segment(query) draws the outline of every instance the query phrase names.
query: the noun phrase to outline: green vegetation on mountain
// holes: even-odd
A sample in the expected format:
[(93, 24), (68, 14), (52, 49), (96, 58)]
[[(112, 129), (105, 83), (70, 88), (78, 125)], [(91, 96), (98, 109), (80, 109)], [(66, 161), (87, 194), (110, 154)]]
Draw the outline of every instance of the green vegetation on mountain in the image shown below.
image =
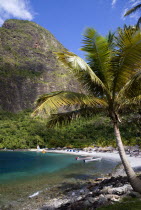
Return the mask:
[[(37, 120), (30, 117), (31, 111), (21, 112), (16, 114), (2, 111), (0, 113), (0, 148), (6, 148), (13, 149), (22, 148), (20, 149), (29, 148), (36, 148), (38, 143), (41, 147), (66, 147), (64, 146), (75, 148), (83, 148), (87, 146), (97, 145), (98, 146), (116, 146), (114, 136), (113, 129), (110, 122), (108, 118), (101, 115), (98, 115), (86, 122), (86, 120), (82, 118), (75, 122), (69, 125), (65, 126), (61, 128), (47, 128), (45, 120)], [(123, 137), (123, 141), (125, 145), (134, 145), (138, 144), (141, 146), (140, 138), (139, 135), (141, 127), (140, 126), (140, 115), (137, 113), (135, 114), (128, 115), (122, 118), (121, 132)]]

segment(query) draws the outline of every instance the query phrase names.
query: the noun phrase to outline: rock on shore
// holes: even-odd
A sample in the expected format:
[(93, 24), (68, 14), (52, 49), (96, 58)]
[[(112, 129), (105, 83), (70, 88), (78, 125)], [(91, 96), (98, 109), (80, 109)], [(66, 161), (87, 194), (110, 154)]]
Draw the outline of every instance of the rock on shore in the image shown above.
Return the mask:
[(54, 198), (47, 202), (40, 208), (38, 209), (43, 210), (51, 210), (55, 209), (66, 210), (82, 210), (87, 208), (88, 209), (96, 209), (102, 206), (113, 204), (120, 201), (125, 197), (132, 198), (132, 197), (136, 197), (141, 198), (141, 195), (138, 193), (133, 191), (133, 190), (127, 179), (127, 177), (119, 176), (118, 177), (104, 178), (99, 178), (92, 181), (94, 182), (89, 182), (84, 186), (80, 189), (71, 190), (67, 193), (67, 189), (65, 195), (62, 197)]

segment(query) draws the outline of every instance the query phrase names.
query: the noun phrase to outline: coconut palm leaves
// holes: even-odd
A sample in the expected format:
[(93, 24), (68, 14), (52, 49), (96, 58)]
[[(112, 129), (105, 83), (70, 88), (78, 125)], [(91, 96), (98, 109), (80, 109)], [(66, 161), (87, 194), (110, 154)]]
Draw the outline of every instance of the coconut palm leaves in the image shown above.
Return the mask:
[(85, 106), (78, 106), (80, 107), (76, 109), (76, 108), (75, 106), (75, 110), (69, 111), (67, 109), (67, 112), (63, 112), (55, 114), (52, 114), (50, 120), (49, 118), (48, 127), (61, 126), (66, 125), (71, 123), (71, 121), (76, 120), (82, 117), (85, 118), (90, 118), (94, 116), (98, 113), (102, 112), (104, 109), (104, 108), (101, 104), (97, 107), (98, 106), (89, 106), (83, 105)]
[(90, 28), (89, 28), (84, 32), (83, 47), (80, 49), (83, 50), (85, 53), (86, 51), (86, 59), (93, 72), (95, 73), (102, 82), (106, 88), (106, 91), (107, 93), (110, 88), (110, 84), (113, 78), (111, 72), (108, 70), (111, 68), (111, 64), (110, 60), (111, 56), (111, 52), (109, 48), (109, 44), (106, 38), (103, 37), (98, 34), (94, 29)]
[[(131, 15), (133, 13), (141, 9), (141, 4), (139, 4), (137, 5), (126, 12), (124, 15), (125, 16)], [(141, 22), (141, 16), (138, 20), (137, 25), (138, 28)]]
[(56, 53), (57, 54), (57, 58), (65, 65), (73, 69), (73, 71), (78, 80), (80, 81), (84, 88), (84, 89), (88, 90), (91, 94), (96, 95), (101, 95), (106, 88), (105, 86), (100, 79), (85, 61), (76, 55), (72, 53), (67, 51), (68, 52), (64, 52)]
[(123, 15), (126, 16), (127, 16), (135, 12), (140, 9), (141, 9), (141, 4), (139, 4), (129, 10)]
[(125, 109), (123, 108), (129, 107), (134, 109), (136, 105), (137, 106), (139, 107), (141, 104), (141, 70), (138, 70), (129, 81), (130, 82), (127, 82), (119, 92), (116, 98), (118, 99), (116, 100), (120, 102), (120, 109)]
[(93, 29), (89, 28), (85, 31), (82, 50), (86, 52), (86, 57), (87, 63), (75, 54), (68, 52), (63, 52), (57, 53), (57, 57), (62, 63), (70, 68), (81, 82), (88, 94), (76, 93), (67, 91), (63, 91), (47, 94), (40, 97), (37, 101), (37, 107), (33, 113), (33, 116), (43, 115), (48, 117), (50, 126), (57, 124), (63, 125), (64, 122), (69, 123), (74, 119), (78, 118), (81, 116), (88, 117), (93, 115), (100, 111), (106, 112), (112, 121), (114, 127), (115, 135), (120, 156), (126, 172), (129, 178), (131, 184), (135, 191), (141, 192), (141, 181), (136, 176), (129, 163), (128, 163), (121, 139), (118, 123), (120, 122), (119, 113), (129, 108), (132, 109), (134, 105), (138, 105), (141, 101), (141, 32), (135, 28), (125, 26), (124, 29), (119, 29), (115, 35), (110, 35), (106, 38), (101, 36)]
[[(40, 96), (36, 102), (37, 106), (37, 107), (32, 114), (33, 118), (35, 116), (48, 117), (53, 113), (58, 113), (59, 108), (62, 108), (62, 111), (66, 110), (66, 109), (69, 110), (72, 106), (72, 109), (79, 109), (79, 112), (80, 114), (82, 109), (87, 111), (89, 108), (93, 108), (94, 110), (99, 109), (102, 107), (106, 107), (107, 105), (107, 104), (104, 100), (99, 98), (95, 98), (94, 96), (90, 96), (83, 94), (74, 92), (62, 91), (57, 91), (59, 92), (55, 92), (48, 94), (47, 94)], [(66, 111), (65, 111), (65, 115), (66, 115)], [(70, 114), (72, 114), (71, 111)]]
[[(101, 109), (118, 113), (119, 109), (120, 110), (128, 104), (132, 103), (134, 104), (140, 101), (141, 89), (140, 91), (141, 77), (140, 69), (141, 61), (141, 32), (131, 27), (126, 27), (125, 25), (124, 29), (119, 29), (115, 35), (111, 34), (105, 38), (101, 36), (93, 29), (89, 28), (85, 31), (84, 35), (83, 44), (82, 50), (86, 52), (86, 59), (88, 62), (88, 64), (82, 59), (76, 55), (68, 51), (60, 52), (56, 54), (58, 58), (63, 64), (68, 66), (74, 73), (81, 82), (88, 94), (88, 95), (77, 93), (65, 91), (56, 92), (44, 95), (40, 97), (37, 102), (37, 107), (34, 112), (33, 116), (37, 115), (41, 116), (49, 116), (54, 113), (53, 119), (58, 123), (61, 118), (60, 122), (62, 123), (62, 119), (67, 120), (70, 113), (70, 118), (75, 119), (74, 115), (75, 116), (81, 116), (82, 110), (84, 111), (88, 109), (101, 110)], [(60, 107), (65, 107), (69, 108), (72, 107), (71, 111), (67, 113), (65, 110), (64, 117), (63, 119), (63, 114), (59, 114), (58, 111)], [(64, 112), (64, 108), (63, 108), (62, 113)], [(57, 114), (58, 114), (58, 121), (57, 120)], [(77, 112), (74, 112), (76, 108)]]
[(135, 30), (130, 27), (129, 28), (125, 27), (124, 30), (120, 29), (118, 31), (116, 38), (116, 45), (117, 49), (113, 58), (113, 70), (114, 74), (113, 79), (114, 77), (113, 84), (113, 89), (112, 87), (113, 95), (114, 95), (125, 85), (138, 70), (140, 68), (141, 62), (140, 56), (141, 50), (141, 35), (140, 31)]

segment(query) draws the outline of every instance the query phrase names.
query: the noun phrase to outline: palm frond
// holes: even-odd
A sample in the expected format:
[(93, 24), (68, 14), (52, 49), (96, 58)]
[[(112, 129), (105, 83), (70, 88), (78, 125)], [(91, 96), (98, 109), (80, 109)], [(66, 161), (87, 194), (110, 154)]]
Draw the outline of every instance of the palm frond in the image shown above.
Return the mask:
[(49, 116), (53, 113), (57, 113), (59, 109), (59, 108), (67, 106), (67, 108), (73, 107), (72, 108), (81, 106), (85, 107), (84, 106), (94, 107), (107, 106), (107, 103), (103, 100), (92, 96), (88, 96), (84, 94), (73, 92), (66, 91), (62, 91), (60, 92), (56, 92), (44, 95), (44, 96), (39, 97), (39, 98), (37, 101), (37, 107), (32, 114), (33, 118), (35, 116), (40, 116), (45, 117)]
[(46, 101), (47, 99), (54, 96), (59, 94), (63, 92), (64, 91), (54, 91), (56, 92), (51, 92), (46, 94), (40, 95), (35, 102), (35, 105), (39, 105)]
[(113, 52), (115, 48), (115, 33), (112, 33), (110, 30), (106, 37), (108, 44), (109, 47)]
[(81, 50), (86, 52), (86, 60), (87, 60), (89, 65), (95, 74), (98, 76), (105, 86), (107, 90), (109, 90), (111, 85), (111, 81), (113, 80), (113, 75), (111, 70), (110, 72), (111, 66), (111, 61), (110, 63), (111, 58), (110, 39), (114, 40), (113, 39), (113, 36), (111, 35), (109, 40), (106, 38), (99, 35), (95, 30), (91, 28), (87, 28), (83, 36), (84, 36), (83, 42), (83, 46), (81, 49)]
[(76, 55), (70, 52), (64, 51), (66, 52), (56, 53), (58, 59), (65, 65), (71, 68), (75, 75), (78, 80), (80, 81), (84, 88), (93, 94), (97, 96), (101, 95), (104, 91), (108, 91), (107, 90), (105, 86), (101, 80), (98, 77), (92, 70), (86, 62), (82, 59)]
[(118, 47), (116, 56), (115, 57), (112, 62), (113, 62), (114, 79), (113, 82), (113, 95), (115, 95), (132, 77), (138, 70), (140, 68), (141, 62), (140, 58), (141, 54), (141, 35), (140, 31), (135, 29), (135, 28), (126, 28), (123, 30), (119, 30), (119, 32), (117, 38), (117, 47)]
[(126, 84), (119, 92), (116, 97), (116, 99), (117, 103), (123, 105), (121, 104), (125, 104), (127, 103), (128, 105), (130, 101), (131, 105), (133, 102), (133, 104), (138, 103), (140, 102), (141, 90), (141, 70), (139, 70)]
[(140, 17), (137, 22), (136, 26), (139, 30), (141, 22), (141, 17)]
[(123, 101), (122, 102), (119, 107), (118, 109), (120, 110), (118, 111), (126, 109), (133, 110), (133, 111), (138, 108), (141, 107), (141, 95), (138, 95), (138, 96), (126, 99)]
[(92, 117), (98, 113), (101, 112), (105, 111), (99, 107), (95, 108), (93, 108), (85, 106), (86, 107), (83, 107), (79, 109), (67, 112), (62, 113), (52, 114), (49, 118), (47, 122), (47, 127), (51, 127), (49, 128), (56, 126), (61, 126), (69, 124), (73, 121), (78, 119), (82, 117), (86, 118), (87, 119), (91, 118)]
[(141, 8), (141, 4), (139, 4), (129, 10), (124, 14), (124, 17), (129, 15), (135, 12), (139, 9)]

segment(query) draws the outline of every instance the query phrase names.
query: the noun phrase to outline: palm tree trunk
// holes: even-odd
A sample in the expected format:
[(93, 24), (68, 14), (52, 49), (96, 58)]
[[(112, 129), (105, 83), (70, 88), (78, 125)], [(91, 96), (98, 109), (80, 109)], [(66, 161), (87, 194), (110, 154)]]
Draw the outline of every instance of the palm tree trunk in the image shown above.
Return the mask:
[(118, 123), (116, 122), (114, 122), (114, 130), (117, 144), (119, 152), (120, 157), (123, 165), (124, 165), (124, 168), (130, 183), (133, 189), (137, 192), (141, 193), (141, 181), (136, 175), (134, 171), (130, 165), (127, 159), (127, 158), (123, 145), (121, 138), (120, 132), (119, 130)]

